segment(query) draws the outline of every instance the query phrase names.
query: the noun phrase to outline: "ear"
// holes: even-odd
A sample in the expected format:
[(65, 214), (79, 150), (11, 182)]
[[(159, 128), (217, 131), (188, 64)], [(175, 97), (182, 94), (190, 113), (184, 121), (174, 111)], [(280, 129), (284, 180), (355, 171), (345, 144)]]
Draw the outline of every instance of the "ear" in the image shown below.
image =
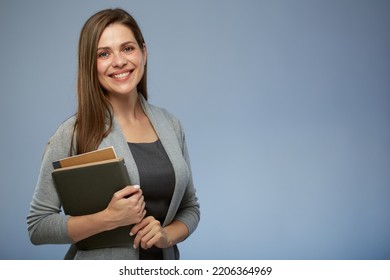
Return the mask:
[(146, 65), (147, 61), (147, 50), (146, 45), (144, 42), (142, 50), (144, 61), (144, 66)]

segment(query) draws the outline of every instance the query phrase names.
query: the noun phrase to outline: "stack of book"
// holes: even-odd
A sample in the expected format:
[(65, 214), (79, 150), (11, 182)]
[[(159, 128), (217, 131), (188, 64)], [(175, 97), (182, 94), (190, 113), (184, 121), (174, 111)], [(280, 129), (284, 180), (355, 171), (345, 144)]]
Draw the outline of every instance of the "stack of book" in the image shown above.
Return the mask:
[[(126, 186), (131, 184), (125, 163), (123, 158), (118, 158), (113, 147), (106, 148), (66, 158), (53, 162), (54, 171), (51, 173), (65, 214), (72, 216), (78, 216), (96, 213), (105, 209), (111, 200), (114, 193)], [(77, 248), (81, 250), (86, 250), (127, 245), (131, 244), (133, 238), (128, 235), (132, 226), (119, 227), (113, 230), (103, 232), (92, 236), (76, 243)]]

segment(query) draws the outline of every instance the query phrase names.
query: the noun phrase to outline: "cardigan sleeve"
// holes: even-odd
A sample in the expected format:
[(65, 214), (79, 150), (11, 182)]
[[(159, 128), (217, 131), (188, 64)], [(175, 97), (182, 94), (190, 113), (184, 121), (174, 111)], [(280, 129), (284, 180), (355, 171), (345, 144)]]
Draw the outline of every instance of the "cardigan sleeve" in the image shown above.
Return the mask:
[(42, 160), (38, 179), (31, 203), (27, 219), (28, 231), (31, 242), (36, 245), (45, 244), (64, 244), (72, 242), (67, 231), (67, 221), (68, 217), (62, 213), (61, 203), (56, 190), (54, 184), (51, 174), (53, 170), (52, 162), (65, 157), (69, 156), (70, 145), (74, 122), (72, 118), (61, 125), (50, 139), (46, 146)]
[(189, 177), (188, 184), (176, 215), (174, 219), (183, 222), (187, 227), (189, 231), (189, 236), (193, 233), (197, 227), (200, 220), (200, 206), (196, 192), (193, 182), (190, 160), (189, 154), (186, 142), (184, 130), (179, 120), (173, 117), (172, 118), (173, 125), (181, 147), (182, 153), (188, 167), (189, 173)]

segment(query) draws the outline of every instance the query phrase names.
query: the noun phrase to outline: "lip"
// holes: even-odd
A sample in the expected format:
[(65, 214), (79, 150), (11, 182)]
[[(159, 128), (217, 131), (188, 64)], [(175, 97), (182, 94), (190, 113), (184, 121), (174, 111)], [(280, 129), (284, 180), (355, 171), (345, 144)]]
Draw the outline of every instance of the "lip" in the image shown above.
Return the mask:
[[(127, 69), (126, 70), (122, 70), (111, 73), (108, 76), (113, 79), (118, 81), (127, 80), (131, 75), (133, 71), (134, 70)], [(128, 75), (123, 75), (126, 74)]]

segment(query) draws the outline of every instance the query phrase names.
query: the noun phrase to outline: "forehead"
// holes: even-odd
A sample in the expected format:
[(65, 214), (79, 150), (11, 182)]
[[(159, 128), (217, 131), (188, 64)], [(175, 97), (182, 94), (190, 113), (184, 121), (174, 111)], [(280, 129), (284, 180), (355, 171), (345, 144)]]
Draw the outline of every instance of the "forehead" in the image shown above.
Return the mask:
[(98, 47), (112, 47), (118, 45), (120, 45), (125, 42), (132, 42), (136, 43), (136, 40), (134, 35), (131, 29), (125, 25), (119, 23), (115, 23), (106, 27), (103, 32), (98, 42)]

